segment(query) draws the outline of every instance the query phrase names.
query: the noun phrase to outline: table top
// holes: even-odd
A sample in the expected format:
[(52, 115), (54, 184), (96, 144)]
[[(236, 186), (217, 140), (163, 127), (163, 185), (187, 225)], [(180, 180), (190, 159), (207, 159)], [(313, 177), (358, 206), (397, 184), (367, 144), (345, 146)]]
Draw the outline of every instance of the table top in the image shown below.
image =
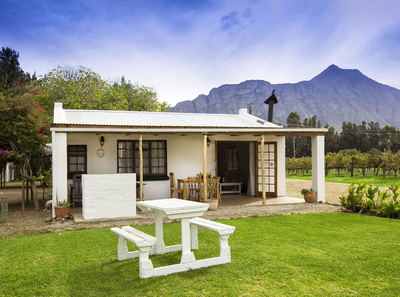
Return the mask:
[[(192, 183), (200, 183), (200, 179), (177, 179), (178, 182), (184, 182), (184, 181)], [(217, 182), (218, 180), (218, 178), (211, 178), (212, 183), (213, 182)], [(210, 181), (209, 177), (207, 180)]]
[(192, 201), (185, 200), (174, 198), (169, 199), (164, 199), (143, 201), (137, 202), (136, 205), (141, 208), (141, 210), (145, 212), (150, 211), (161, 211), (165, 213), (169, 219), (181, 218), (190, 218), (195, 217), (202, 216), (207, 209), (209, 208), (209, 204)]

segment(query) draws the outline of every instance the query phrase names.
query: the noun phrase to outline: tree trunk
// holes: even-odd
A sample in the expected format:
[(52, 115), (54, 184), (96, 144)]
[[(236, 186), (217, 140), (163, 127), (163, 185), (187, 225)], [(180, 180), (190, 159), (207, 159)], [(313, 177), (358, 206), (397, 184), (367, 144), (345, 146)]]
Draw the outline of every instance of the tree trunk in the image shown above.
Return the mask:
[(295, 143), (295, 136), (291, 136), (293, 137), (293, 157), (295, 158), (296, 153), (294, 152), (296, 152)]
[(21, 178), (22, 184), (22, 211), (25, 211), (25, 184), (24, 177)]
[[(28, 186), (28, 182), (30, 185), (30, 187), (33, 200), (34, 201), (35, 211), (39, 211), (40, 209), (39, 200), (38, 202), (37, 193), (37, 187), (33, 179), (34, 178), (32, 178), (28, 176), (24, 176), (27, 182), (27, 189), (29, 189)], [(29, 195), (27, 195), (27, 199), (29, 199)]]

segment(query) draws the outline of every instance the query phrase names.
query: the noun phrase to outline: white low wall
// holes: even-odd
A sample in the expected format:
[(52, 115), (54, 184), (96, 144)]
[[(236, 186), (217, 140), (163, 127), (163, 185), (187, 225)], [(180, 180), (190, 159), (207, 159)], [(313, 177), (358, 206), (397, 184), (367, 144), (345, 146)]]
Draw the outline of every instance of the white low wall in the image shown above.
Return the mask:
[(82, 177), (82, 215), (85, 220), (94, 219), (111, 218), (132, 217), (136, 216), (136, 174), (84, 174)]

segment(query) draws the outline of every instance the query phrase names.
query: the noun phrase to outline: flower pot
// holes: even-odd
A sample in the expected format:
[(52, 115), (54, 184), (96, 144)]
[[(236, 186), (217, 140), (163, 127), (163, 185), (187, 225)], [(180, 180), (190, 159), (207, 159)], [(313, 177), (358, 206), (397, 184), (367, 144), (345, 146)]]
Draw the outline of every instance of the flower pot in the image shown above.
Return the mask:
[(315, 194), (317, 193), (313, 192), (309, 192), (305, 194), (304, 193), (304, 198), (306, 202), (313, 203), (315, 200)]
[(208, 200), (204, 202), (209, 204), (209, 208), (208, 209), (209, 211), (213, 211), (217, 210), (218, 204), (218, 200)]
[(68, 205), (66, 206), (54, 206), (54, 210), (55, 210), (56, 217), (62, 217), (64, 215), (69, 215), (70, 211), (70, 206)]

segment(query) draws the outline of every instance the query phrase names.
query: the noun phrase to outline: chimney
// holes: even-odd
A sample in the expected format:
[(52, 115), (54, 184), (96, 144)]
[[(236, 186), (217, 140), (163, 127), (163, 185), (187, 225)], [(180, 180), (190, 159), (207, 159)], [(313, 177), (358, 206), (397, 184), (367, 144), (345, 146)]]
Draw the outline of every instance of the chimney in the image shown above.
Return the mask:
[(263, 103), (268, 104), (268, 122), (273, 122), (273, 105), (277, 103), (278, 103), (278, 101), (274, 93), (275, 92), (275, 88), (272, 92), (272, 95)]

